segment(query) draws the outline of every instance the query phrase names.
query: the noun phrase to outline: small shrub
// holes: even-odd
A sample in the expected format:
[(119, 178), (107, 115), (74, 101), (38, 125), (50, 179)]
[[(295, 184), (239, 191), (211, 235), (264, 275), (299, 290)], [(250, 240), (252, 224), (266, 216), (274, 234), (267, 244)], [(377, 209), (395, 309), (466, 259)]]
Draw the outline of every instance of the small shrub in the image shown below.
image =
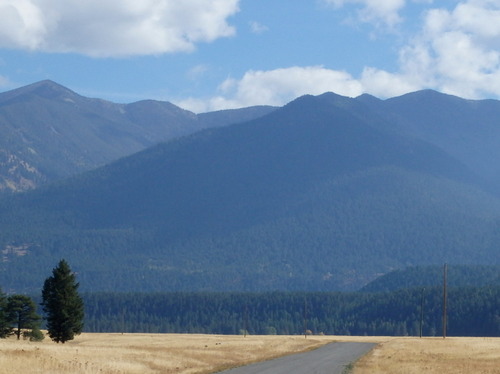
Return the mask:
[(43, 333), (40, 329), (36, 328), (32, 329), (34, 330), (28, 331), (24, 331), (23, 333), (23, 337), (24, 339), (28, 339), (31, 341), (42, 341), (45, 337)]
[(352, 371), (354, 367), (353, 363), (348, 363), (350, 364), (347, 364), (344, 368), (342, 372), (342, 374), (348, 374), (352, 373)]

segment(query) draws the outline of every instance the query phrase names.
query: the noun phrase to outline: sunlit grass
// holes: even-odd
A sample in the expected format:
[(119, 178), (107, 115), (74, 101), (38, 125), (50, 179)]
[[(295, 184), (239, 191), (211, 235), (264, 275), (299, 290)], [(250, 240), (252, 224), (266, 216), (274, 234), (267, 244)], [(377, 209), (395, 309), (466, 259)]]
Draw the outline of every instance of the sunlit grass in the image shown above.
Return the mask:
[(459, 338), (449, 337), (445, 339), (441, 338), (405, 338), (393, 339), (381, 344), (357, 363), (352, 374), (419, 374), (423, 373), (430, 374), (470, 374), (474, 373), (489, 374), (500, 374), (500, 338)]
[(155, 334), (82, 334), (72, 341), (61, 344), (52, 343), (48, 338), (38, 343), (12, 339), (0, 340), (0, 373), (10, 374), (16, 372), (29, 373), (103, 373), (107, 374), (130, 373), (207, 373), (218, 369), (236, 366), (264, 359), (314, 348), (333, 339), (298, 336), (234, 336)]
[(442, 374), (471, 373), (500, 374), (500, 338), (422, 338), (310, 336), (301, 336), (229, 336), (207, 335), (154, 334), (83, 334), (64, 344), (53, 343), (47, 338), (42, 342), (18, 341), (14, 339), (0, 340), (0, 374), (23, 373), (29, 374), (40, 373), (83, 373), (115, 374), (136, 373), (146, 374), (155, 373), (209, 373), (222, 369), (314, 348), (331, 341), (353, 341), (378, 343), (377, 347), (354, 365), (353, 374), (390, 374), (437, 373)]

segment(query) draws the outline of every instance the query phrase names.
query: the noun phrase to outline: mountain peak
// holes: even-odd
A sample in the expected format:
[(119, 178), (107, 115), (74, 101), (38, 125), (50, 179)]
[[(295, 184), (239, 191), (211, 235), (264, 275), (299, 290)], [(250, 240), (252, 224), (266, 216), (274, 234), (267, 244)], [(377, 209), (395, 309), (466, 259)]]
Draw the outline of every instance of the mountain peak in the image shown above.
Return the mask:
[(409, 101), (422, 102), (432, 102), (438, 100), (451, 100), (458, 101), (462, 102), (467, 100), (453, 95), (442, 93), (438, 91), (430, 89), (425, 89), (409, 93), (396, 97), (388, 99), (387, 101), (398, 101), (402, 99)]
[(72, 101), (76, 98), (81, 96), (67, 88), (51, 80), (44, 80), (0, 94), (0, 102), (4, 102), (16, 98), (21, 97), (32, 96), (43, 97), (49, 99), (60, 99)]
[(66, 96), (80, 96), (73, 91), (53, 81), (49, 80), (44, 80), (25, 87), (28, 92), (34, 94), (48, 98), (55, 98), (63, 95)]
[(374, 96), (367, 93), (365, 93), (361, 95), (356, 97), (355, 100), (356, 100), (363, 103), (373, 104), (377, 104), (381, 102), (382, 100)]
[(40, 87), (48, 87), (59, 88), (67, 90), (70, 90), (59, 84), (58, 83), (48, 79), (44, 80), (42, 80), (25, 86), (26, 89), (30, 89), (28, 88), (34, 89)]

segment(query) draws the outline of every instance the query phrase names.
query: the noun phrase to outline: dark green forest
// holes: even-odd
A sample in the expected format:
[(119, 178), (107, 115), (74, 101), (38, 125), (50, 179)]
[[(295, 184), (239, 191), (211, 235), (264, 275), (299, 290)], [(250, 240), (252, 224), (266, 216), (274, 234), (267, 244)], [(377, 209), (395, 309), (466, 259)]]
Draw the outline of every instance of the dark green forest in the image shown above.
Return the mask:
[[(424, 336), (440, 336), (442, 332), (442, 311), (443, 299), (441, 287), (409, 289), (379, 293), (280, 292), (254, 293), (102, 293), (84, 294), (85, 306), (85, 332), (205, 333), (216, 334), (242, 334), (245, 330), (250, 334), (303, 334), (307, 329), (313, 334), (344, 335), (373, 335), (418, 336), (420, 332), (420, 321), (423, 314), (422, 332)], [(500, 287), (474, 287), (452, 288), (448, 292), (448, 336), (500, 336)]]
[[(488, 177), (444, 149), (442, 143), (450, 138), (431, 132), (433, 143), (414, 135), (396, 115), (383, 117), (384, 107), (375, 110), (362, 102), (330, 93), (316, 97), (305, 96), (252, 121), (206, 130), (153, 147), (100, 168), (33, 191), (0, 198), (0, 283), (8, 293), (37, 293), (45, 275), (44, 270), (63, 257), (71, 263), (85, 292), (163, 292), (186, 291), (212, 292), (313, 291), (355, 291), (383, 274), (409, 266), (441, 264), (499, 265), (498, 246), (500, 242), (500, 197)], [(473, 123), (466, 123), (460, 137), (467, 139), (477, 132)], [(452, 109), (443, 116), (450, 117), (443, 125), (451, 132), (456, 126)], [(437, 100), (432, 93), (423, 93), (422, 102)], [(471, 119), (478, 113), (464, 103)], [(445, 105), (450, 98), (439, 96)]]
[[(417, 266), (392, 271), (376, 279), (365, 286), (360, 290), (363, 292), (385, 292), (408, 288), (427, 287), (431, 287), (439, 285), (443, 283), (443, 266)], [(447, 267), (447, 284), (453, 287), (500, 287), (500, 266), (490, 265), (452, 265)]]
[[(6, 261), (0, 262), (0, 282), (8, 292), (34, 293), (46, 274), (41, 269), (50, 268), (56, 259), (67, 258), (78, 274), (84, 291), (156, 292), (161, 291), (260, 291), (267, 290), (354, 291), (388, 270), (412, 264), (434, 264), (448, 261), (460, 263), (495, 263), (499, 233), (498, 201), (481, 193), (473, 194), (461, 185), (437, 179), (423, 180), (420, 175), (390, 168), (345, 177), (341, 180), (317, 185), (312, 196), (300, 195), (284, 208), (268, 203), (275, 208), (264, 220), (225, 232), (220, 228), (238, 225), (235, 213), (241, 213), (241, 220), (250, 219), (243, 206), (230, 215), (235, 219), (220, 217), (203, 219), (200, 212), (191, 225), (174, 222), (162, 225), (163, 220), (145, 222), (140, 225), (120, 225), (114, 228), (74, 228), (76, 218), (68, 211), (84, 213), (91, 208), (93, 199), (74, 210), (69, 204), (59, 227), (51, 227), (47, 211), (17, 206), (15, 215), (0, 217), (2, 228), (0, 239)], [(127, 216), (113, 206), (109, 199), (109, 212), (118, 220)], [(181, 238), (187, 230), (202, 232), (189, 238)], [(44, 196), (43, 204), (34, 198), (31, 206), (48, 204)], [(213, 225), (221, 226), (211, 232)], [(56, 194), (54, 200), (63, 198)]]

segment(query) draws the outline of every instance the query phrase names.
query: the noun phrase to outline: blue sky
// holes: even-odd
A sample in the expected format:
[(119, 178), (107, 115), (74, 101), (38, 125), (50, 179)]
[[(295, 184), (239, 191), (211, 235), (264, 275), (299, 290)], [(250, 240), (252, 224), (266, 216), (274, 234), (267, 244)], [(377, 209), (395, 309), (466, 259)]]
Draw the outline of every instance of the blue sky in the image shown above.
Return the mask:
[(51, 79), (83, 95), (124, 103), (145, 99), (170, 101), (184, 108), (198, 112), (262, 104), (281, 105), (303, 94), (320, 94), (327, 91), (354, 97), (367, 92), (383, 99), (427, 88), (472, 99), (500, 98), (500, 0), (181, 0), (0, 0), (0, 92), (46, 79)]

